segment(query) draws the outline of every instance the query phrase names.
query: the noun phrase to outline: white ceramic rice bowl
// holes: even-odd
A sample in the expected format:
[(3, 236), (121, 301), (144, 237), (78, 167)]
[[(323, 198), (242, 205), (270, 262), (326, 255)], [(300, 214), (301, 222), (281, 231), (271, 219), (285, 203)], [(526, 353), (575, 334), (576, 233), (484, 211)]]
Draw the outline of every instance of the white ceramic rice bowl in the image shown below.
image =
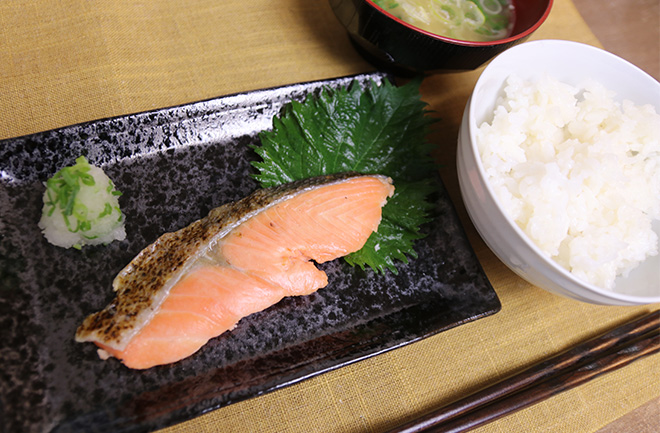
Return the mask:
[[(544, 73), (570, 85), (578, 85), (590, 78), (615, 91), (617, 100), (628, 99), (638, 105), (651, 104), (660, 113), (660, 83), (635, 66), (608, 52), (591, 46), (574, 42), (555, 40), (544, 40), (524, 43), (506, 51), (493, 60), (483, 71), (466, 106), (458, 138), (457, 164), (460, 188), (468, 213), (478, 232), (492, 251), (511, 269), (527, 281), (545, 290), (577, 300), (601, 305), (640, 305), (660, 302), (660, 255), (648, 258), (626, 277), (618, 277), (613, 291), (581, 281), (542, 252), (504, 211), (488, 183), (476, 144), (476, 129), (493, 114), (497, 97), (503, 89), (506, 79), (513, 73), (525, 80), (540, 78)], [(653, 229), (660, 237), (660, 223), (654, 221)]]

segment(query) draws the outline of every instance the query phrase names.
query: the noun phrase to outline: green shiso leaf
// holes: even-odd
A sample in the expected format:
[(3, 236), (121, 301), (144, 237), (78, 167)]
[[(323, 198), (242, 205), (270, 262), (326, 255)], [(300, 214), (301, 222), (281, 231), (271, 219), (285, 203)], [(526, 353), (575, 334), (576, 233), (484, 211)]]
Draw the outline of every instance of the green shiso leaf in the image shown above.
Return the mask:
[(433, 145), (426, 140), (432, 120), (427, 114), (426, 105), (419, 96), (420, 77), (402, 86), (398, 87), (386, 81), (379, 85), (373, 82), (364, 89), (356, 82), (345, 88), (334, 89), (326, 88), (316, 97), (311, 95), (303, 102), (291, 102), (284, 107), (282, 113), (273, 119), (273, 129), (260, 133), (261, 145), (252, 146), (262, 160), (251, 163), (260, 171), (254, 177), (264, 187), (270, 187), (310, 177), (349, 171), (390, 176), (394, 180), (395, 194), (383, 208), (383, 217), (378, 229), (361, 250), (346, 257), (347, 263), (384, 272), (387, 268), (396, 273), (395, 261), (407, 262), (407, 256), (416, 257), (413, 242), (422, 237), (418, 228), (429, 219), (428, 214), (433, 205), (427, 201), (434, 188), (431, 180), (436, 170), (430, 154)]

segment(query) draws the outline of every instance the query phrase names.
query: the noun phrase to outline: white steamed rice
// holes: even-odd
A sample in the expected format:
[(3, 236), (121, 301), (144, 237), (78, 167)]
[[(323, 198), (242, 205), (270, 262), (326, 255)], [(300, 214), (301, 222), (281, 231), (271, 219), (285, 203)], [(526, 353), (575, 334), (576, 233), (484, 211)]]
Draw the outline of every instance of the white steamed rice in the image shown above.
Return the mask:
[(542, 251), (579, 278), (600, 287), (612, 289), (617, 275), (625, 275), (648, 257), (658, 253), (658, 237), (652, 228), (652, 219), (660, 219), (660, 117), (652, 105), (638, 106), (629, 101), (617, 102), (613, 93), (594, 81), (578, 88), (548, 77), (535, 82), (527, 82), (516, 76), (507, 79), (503, 97), (498, 98), (493, 118), (478, 127), (477, 143), (486, 174), (505, 211)]

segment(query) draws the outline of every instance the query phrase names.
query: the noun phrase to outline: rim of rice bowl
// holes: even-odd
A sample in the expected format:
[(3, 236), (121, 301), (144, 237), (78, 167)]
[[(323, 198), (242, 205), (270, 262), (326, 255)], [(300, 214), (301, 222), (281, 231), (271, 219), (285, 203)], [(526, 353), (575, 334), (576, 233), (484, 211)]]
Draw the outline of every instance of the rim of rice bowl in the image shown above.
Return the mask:
[[(545, 74), (570, 85), (575, 86), (590, 78), (602, 84), (610, 91), (614, 86), (608, 83), (613, 82), (617, 84), (615, 100), (632, 99), (636, 105), (651, 104), (660, 114), (660, 83), (638, 67), (615, 55), (595, 47), (577, 42), (557, 40), (540, 40), (521, 44), (505, 51), (488, 64), (478, 79), (466, 108), (466, 117), (461, 128), (467, 128), (468, 144), (476, 163), (479, 178), (503, 219), (525, 245), (557, 274), (586, 292), (593, 292), (604, 298), (623, 303), (609, 305), (635, 305), (660, 303), (660, 270), (657, 295), (639, 295), (623, 293), (601, 287), (579, 278), (543, 252), (506, 212), (488, 178), (477, 144), (477, 130), (494, 111), (497, 97), (501, 92), (509, 75), (515, 74), (524, 79), (539, 78)], [(627, 96), (625, 87), (646, 88), (646, 100), (641, 102)], [(584, 293), (575, 293), (574, 288), (562, 287), (566, 291), (572, 293), (585, 301)], [(573, 62), (578, 51), (582, 65), (575, 67)], [(659, 235), (657, 227), (658, 221), (654, 221), (654, 231)], [(519, 273), (507, 261), (503, 260), (514, 272)], [(627, 79), (626, 83), (620, 84), (618, 80)], [(600, 80), (610, 72), (608, 79)], [(650, 259), (647, 257), (639, 266)], [(554, 58), (547, 51), (556, 54)], [(618, 91), (623, 86), (624, 91)]]

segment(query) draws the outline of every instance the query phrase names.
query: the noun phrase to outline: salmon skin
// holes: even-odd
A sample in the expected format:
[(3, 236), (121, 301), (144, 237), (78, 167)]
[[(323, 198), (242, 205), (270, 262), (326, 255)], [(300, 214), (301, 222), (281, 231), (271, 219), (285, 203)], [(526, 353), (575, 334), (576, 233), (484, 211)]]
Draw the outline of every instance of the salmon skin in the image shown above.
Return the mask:
[(172, 233), (166, 233), (138, 254), (112, 281), (116, 297), (106, 308), (87, 317), (76, 331), (76, 342), (92, 342), (98, 345), (100, 358), (117, 357), (129, 368), (142, 369), (178, 361), (194, 353), (210, 339), (234, 328), (241, 318), (270, 307), (286, 296), (307, 295), (327, 285), (327, 275), (313, 264), (332, 260), (360, 249), (380, 223), (382, 207), (394, 191), (391, 179), (385, 176), (342, 173), (311, 178), (257, 191), (243, 199), (213, 209), (208, 216)]

